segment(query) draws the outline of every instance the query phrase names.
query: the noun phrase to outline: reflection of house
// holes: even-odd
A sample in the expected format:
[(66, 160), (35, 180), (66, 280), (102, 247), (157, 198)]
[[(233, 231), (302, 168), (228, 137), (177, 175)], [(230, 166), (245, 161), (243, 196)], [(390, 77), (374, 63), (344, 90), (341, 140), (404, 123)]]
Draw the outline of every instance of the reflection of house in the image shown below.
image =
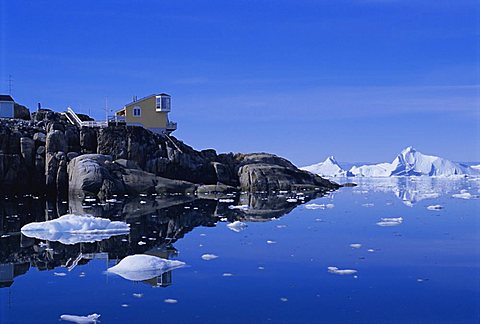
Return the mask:
[(154, 94), (137, 100), (136, 98), (132, 102), (127, 104), (121, 109), (116, 112), (116, 117), (121, 118), (125, 118), (127, 125), (138, 125), (157, 133), (166, 133), (168, 134), (177, 129), (177, 123), (169, 121), (168, 114), (171, 109), (171, 96), (164, 93), (156, 95)]
[[(173, 256), (178, 255), (178, 252), (173, 246), (169, 245), (165, 247), (156, 247), (145, 252), (145, 254), (159, 257), (165, 259), (169, 259)], [(163, 273), (159, 276), (145, 281), (144, 282), (149, 284), (153, 286), (163, 287), (167, 287), (172, 285), (172, 271), (168, 271)]]
[(9, 95), (0, 95), (0, 118), (14, 118), (14, 102), (13, 98)]
[(18, 264), (10, 263), (6, 263), (4, 264), (0, 264), (0, 288), (10, 287), (13, 284), (14, 278), (20, 275), (24, 274), (29, 270), (30, 266), (28, 263), (22, 263)]

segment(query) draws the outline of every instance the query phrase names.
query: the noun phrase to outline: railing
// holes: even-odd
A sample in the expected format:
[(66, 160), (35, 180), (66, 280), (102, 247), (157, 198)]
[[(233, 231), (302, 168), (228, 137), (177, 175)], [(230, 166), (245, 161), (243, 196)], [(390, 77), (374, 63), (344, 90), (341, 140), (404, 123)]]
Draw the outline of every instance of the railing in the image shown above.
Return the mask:
[(69, 121), (73, 124), (75, 124), (79, 127), (92, 127), (90, 128), (98, 127), (103, 128), (108, 126), (108, 122), (106, 121), (82, 121), (78, 116), (73, 110), (71, 107), (68, 107), (66, 112), (65, 115)]
[(113, 116), (108, 116), (108, 123), (126, 123), (126, 118), (125, 116), (121, 116), (115, 115)]
[(177, 129), (177, 122), (173, 122), (169, 121), (170, 122), (167, 122), (166, 128), (167, 130), (171, 130), (172, 131)]

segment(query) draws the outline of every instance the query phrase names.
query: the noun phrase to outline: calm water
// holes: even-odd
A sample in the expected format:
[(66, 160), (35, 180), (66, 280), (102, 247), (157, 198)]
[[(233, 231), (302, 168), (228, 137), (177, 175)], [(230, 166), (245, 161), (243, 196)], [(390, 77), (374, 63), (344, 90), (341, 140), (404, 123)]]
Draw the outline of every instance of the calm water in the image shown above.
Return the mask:
[[(102, 323), (193, 322), (423, 322), (479, 323), (480, 319), (480, 199), (460, 199), (451, 196), (465, 190), (473, 195), (479, 195), (480, 182), (465, 179), (458, 181), (389, 179), (361, 181), (358, 187), (346, 188), (299, 205), (285, 201), (291, 194), (269, 197), (235, 197), (234, 203), (186, 197), (146, 197), (102, 205), (76, 201), (49, 203), (32, 197), (4, 200), (0, 206), (0, 322), (39, 322), (58, 323), (62, 314), (83, 315), (98, 313)], [(46, 242), (22, 236), (18, 231), (26, 223), (54, 218), (70, 211), (89, 213), (131, 223), (131, 233), (95, 243), (64, 245), (57, 242)], [(104, 271), (126, 256), (138, 253), (145, 253), (185, 261), (189, 267), (174, 270), (144, 282), (133, 282)], [(249, 226), (239, 233), (231, 230), (225, 225), (234, 220), (242, 220)], [(331, 273), (326, 269), (331, 266), (357, 270), (357, 274), (343, 275)], [(403, 221), (395, 226), (378, 226), (380, 218), (395, 218), (402, 217)], [(250, 204), (249, 210), (230, 210), (228, 205)], [(218, 259), (206, 261), (200, 257), (206, 253), (218, 255)], [(442, 210), (428, 210), (429, 205), (442, 205)], [(317, 209), (307, 209), (310, 204), (324, 205)], [(361, 244), (360, 248), (352, 248), (349, 244)], [(171, 299), (177, 303), (164, 302)]]

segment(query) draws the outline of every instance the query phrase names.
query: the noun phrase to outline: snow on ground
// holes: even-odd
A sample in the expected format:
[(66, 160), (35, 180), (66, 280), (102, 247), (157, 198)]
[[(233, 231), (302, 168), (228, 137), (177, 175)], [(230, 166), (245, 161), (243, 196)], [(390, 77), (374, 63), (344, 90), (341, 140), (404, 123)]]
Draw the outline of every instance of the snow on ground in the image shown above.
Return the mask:
[(35, 222), (27, 224), (21, 228), (22, 234), (28, 237), (51, 241), (58, 241), (63, 244), (69, 245), (84, 242), (94, 242), (104, 240), (116, 235), (128, 234), (130, 229), (128, 223), (117, 221), (111, 221), (108, 219), (96, 217), (89, 215), (81, 215), (67, 214), (56, 219), (43, 222)]
[(116, 265), (108, 269), (107, 272), (116, 274), (128, 280), (135, 281), (141, 281), (148, 280), (161, 275), (166, 272), (179, 268), (184, 267), (186, 263), (176, 260), (169, 260), (154, 256), (143, 254), (129, 255), (123, 259)]
[(227, 227), (231, 230), (238, 233), (246, 229), (249, 226), (245, 223), (240, 221), (235, 221), (232, 223), (227, 224)]
[(64, 321), (68, 321), (80, 324), (95, 323), (99, 322), (99, 317), (102, 315), (96, 314), (95, 313), (90, 315), (85, 316), (69, 315), (62, 315), (61, 314), (60, 319)]

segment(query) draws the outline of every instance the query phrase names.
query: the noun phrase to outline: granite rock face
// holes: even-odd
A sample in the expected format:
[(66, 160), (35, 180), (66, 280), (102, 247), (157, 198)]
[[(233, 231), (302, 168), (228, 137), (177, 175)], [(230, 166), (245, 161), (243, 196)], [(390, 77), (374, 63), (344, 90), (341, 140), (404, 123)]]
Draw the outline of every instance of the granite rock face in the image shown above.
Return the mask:
[[(31, 120), (11, 119), (0, 120), (0, 194), (25, 193), (36, 193), (52, 195), (65, 195), (68, 191), (88, 195), (109, 196), (114, 194), (169, 193), (219, 192), (234, 191), (256, 192), (286, 190), (298, 190), (325, 191), (338, 188), (338, 185), (308, 172), (300, 170), (287, 160), (269, 153), (239, 154), (217, 154), (213, 149), (198, 151), (172, 136), (155, 134), (141, 127), (120, 125), (111, 126), (104, 128), (80, 128), (70, 124), (62, 114), (45, 109), (41, 109), (31, 114)], [(82, 116), (87, 121), (89, 116)]]

